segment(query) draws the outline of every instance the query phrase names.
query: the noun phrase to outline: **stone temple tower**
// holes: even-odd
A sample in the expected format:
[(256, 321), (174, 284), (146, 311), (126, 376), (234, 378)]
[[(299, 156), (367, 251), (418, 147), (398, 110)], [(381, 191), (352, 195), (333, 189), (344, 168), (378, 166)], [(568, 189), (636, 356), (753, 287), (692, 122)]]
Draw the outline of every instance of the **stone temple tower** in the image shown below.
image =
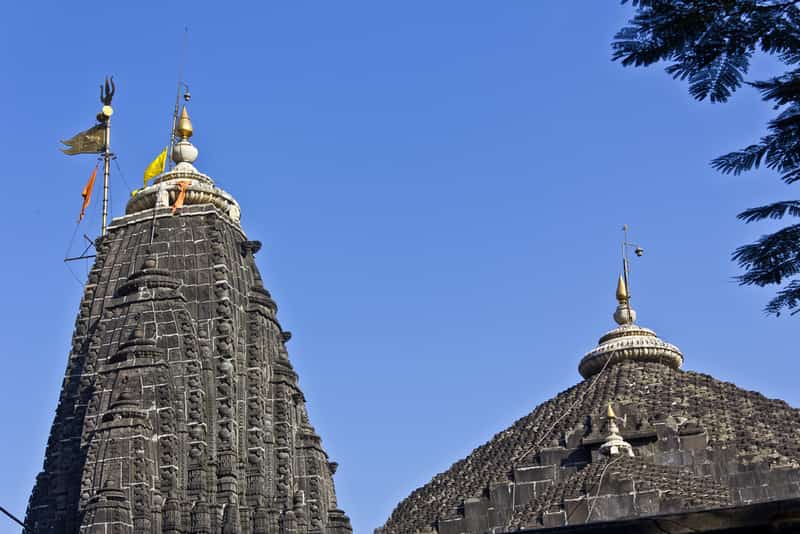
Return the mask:
[(240, 213), (237, 202), (192, 165), (199, 152), (190, 142), (192, 126), (185, 108), (175, 131), (180, 138), (171, 155), (176, 165), (130, 199), (124, 216), (114, 220), (96, 246), (97, 255), (82, 297), (61, 394), (46, 451), (43, 471), (39, 474), (29, 502), (26, 523), (33, 533), (128, 534), (239, 533), (266, 534), (350, 534), (350, 520), (338, 507), (332, 478), (338, 464), (330, 461), (306, 413), (305, 399), (285, 349), (291, 333), (283, 330), (276, 317), (277, 306), (263, 285), (254, 258), (262, 244), (246, 237), (239, 223)]

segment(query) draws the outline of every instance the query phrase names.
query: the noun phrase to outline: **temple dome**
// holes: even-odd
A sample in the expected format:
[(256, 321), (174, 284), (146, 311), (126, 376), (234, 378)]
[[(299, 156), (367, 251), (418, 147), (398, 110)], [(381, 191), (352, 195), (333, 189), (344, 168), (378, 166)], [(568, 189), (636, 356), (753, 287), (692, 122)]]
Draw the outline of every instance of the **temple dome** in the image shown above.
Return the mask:
[(610, 365), (626, 360), (643, 362), (647, 361), (660, 363), (676, 369), (680, 368), (683, 362), (683, 356), (679, 348), (660, 339), (653, 330), (633, 324), (623, 324), (605, 334), (600, 338), (598, 346), (587, 353), (579, 363), (579, 372), (585, 378), (589, 378), (598, 372), (605, 366)]
[(164, 172), (154, 178), (152, 184), (137, 191), (128, 202), (126, 208), (126, 216), (154, 208), (167, 208), (174, 205), (183, 190), (184, 194), (182, 202), (184, 206), (207, 204), (215, 206), (234, 223), (239, 223), (241, 211), (238, 202), (229, 194), (215, 185), (211, 177), (199, 171), (194, 165), (199, 153), (197, 149), (189, 140), (193, 133), (192, 123), (184, 106), (175, 133), (181, 136), (173, 148), (171, 156), (176, 165), (171, 169)]
[(614, 320), (620, 325), (601, 337), (596, 348), (588, 352), (581, 360), (579, 366), (579, 372), (584, 378), (588, 378), (608, 366), (622, 361), (657, 362), (676, 369), (680, 368), (683, 362), (683, 356), (679, 348), (662, 340), (652, 330), (636, 325), (637, 314), (630, 304), (630, 296), (625, 278), (621, 275), (618, 281), (616, 293), (618, 305), (613, 315)]

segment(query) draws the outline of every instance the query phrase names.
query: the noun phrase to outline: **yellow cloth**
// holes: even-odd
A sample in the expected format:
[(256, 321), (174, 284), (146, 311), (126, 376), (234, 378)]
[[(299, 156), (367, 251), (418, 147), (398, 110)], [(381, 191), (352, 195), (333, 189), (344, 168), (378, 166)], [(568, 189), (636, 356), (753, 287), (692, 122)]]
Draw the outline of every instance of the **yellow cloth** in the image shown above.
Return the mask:
[(165, 147), (159, 154), (148, 166), (145, 170), (144, 175), (144, 185), (146, 188), (148, 180), (164, 172), (166, 163), (166, 154), (167, 150)]

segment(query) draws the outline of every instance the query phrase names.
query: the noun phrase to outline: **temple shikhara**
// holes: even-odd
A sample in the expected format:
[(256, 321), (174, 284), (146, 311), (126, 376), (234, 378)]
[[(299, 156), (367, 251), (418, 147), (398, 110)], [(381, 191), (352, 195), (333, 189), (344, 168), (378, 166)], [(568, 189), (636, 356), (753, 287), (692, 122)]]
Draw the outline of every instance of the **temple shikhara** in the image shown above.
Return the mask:
[(616, 294), (619, 304), (613, 316), (618, 326), (601, 337), (598, 345), (580, 360), (579, 371), (585, 380), (539, 406), (403, 500), (376, 534), (493, 534), (522, 531), (564, 533), (667, 533), (716, 532), (721, 533), (800, 532), (800, 411), (785, 403), (699, 373), (681, 370), (684, 355), (676, 346), (661, 340), (652, 330), (636, 325), (626, 278), (620, 277)]
[(237, 201), (192, 165), (199, 153), (191, 143), (192, 125), (185, 107), (176, 128), (176, 142), (171, 154), (176, 165), (158, 176), (129, 200), (124, 216), (112, 220), (96, 244), (96, 257), (81, 301), (62, 390), (47, 447), (43, 471), (38, 475), (29, 503), (25, 522), (30, 533), (132, 534), (235, 533), (350, 534), (350, 520), (337, 506), (333, 478), (337, 464), (329, 459), (307, 415), (304, 396), (286, 352), (291, 333), (283, 330), (276, 316), (277, 307), (261, 280), (254, 258), (262, 244), (244, 236)]

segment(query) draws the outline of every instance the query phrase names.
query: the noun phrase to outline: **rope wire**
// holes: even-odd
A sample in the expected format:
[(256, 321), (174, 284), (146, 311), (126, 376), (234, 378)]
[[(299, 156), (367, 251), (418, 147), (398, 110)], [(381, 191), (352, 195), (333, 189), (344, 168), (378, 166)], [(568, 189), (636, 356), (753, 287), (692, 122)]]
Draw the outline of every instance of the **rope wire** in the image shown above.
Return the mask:
[(589, 507), (586, 518), (585, 523), (588, 523), (590, 518), (601, 489), (603, 480), (606, 473), (610, 466), (624, 457), (621, 453), (618, 457), (612, 460), (605, 465), (603, 469), (598, 483), (597, 490), (593, 499)]
[(133, 189), (128, 182), (122, 170), (118, 160), (118, 156), (115, 156), (113, 160), (118, 170), (120, 176), (125, 186), (128, 190), (129, 195), (133, 190)]
[(556, 420), (541, 436), (539, 440), (532, 446), (525, 450), (522, 454), (516, 456), (511, 460), (514, 464), (526, 456), (539, 447), (539, 446), (549, 435), (552, 431), (574, 408), (577, 404), (584, 400), (586, 394), (592, 390), (600, 377), (607, 367), (613, 358), (614, 354), (613, 352), (608, 358), (599, 372), (595, 376), (583, 395), (579, 396)]
[(6, 509), (4, 507), (0, 506), (0, 512), (1, 512), (12, 520), (18, 524), (23, 527), (23, 534), (24, 534), (29, 531), (28, 530), (28, 529), (24, 522), (19, 519)]
[[(512, 469), (516, 466), (517, 462), (538, 448), (539, 446), (558, 424), (562, 420), (573, 410), (575, 406), (585, 398), (586, 394), (592, 390), (601, 376), (604, 372), (613, 358), (615, 352), (612, 352), (600, 370), (595, 376), (585, 392), (574, 401), (556, 420), (542, 435), (539, 440), (521, 454), (516, 456), (512, 460)], [(512, 518), (516, 507), (516, 484), (512, 484), (512, 491), (511, 502)]]

